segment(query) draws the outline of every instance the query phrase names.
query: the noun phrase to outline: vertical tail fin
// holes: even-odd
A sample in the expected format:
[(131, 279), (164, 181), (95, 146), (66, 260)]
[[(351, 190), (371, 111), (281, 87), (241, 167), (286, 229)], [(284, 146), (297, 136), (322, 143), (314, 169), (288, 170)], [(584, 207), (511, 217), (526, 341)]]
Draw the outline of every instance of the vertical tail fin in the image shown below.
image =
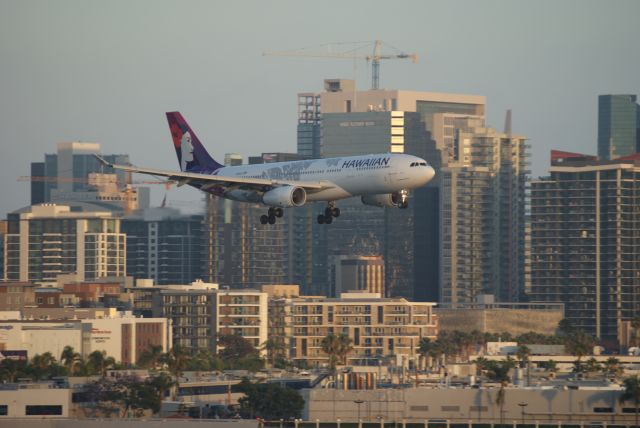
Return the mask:
[(167, 112), (166, 114), (174, 145), (180, 166), (181, 171), (186, 172), (197, 172), (201, 173), (212, 172), (224, 166), (214, 160), (208, 153), (191, 128), (179, 112)]

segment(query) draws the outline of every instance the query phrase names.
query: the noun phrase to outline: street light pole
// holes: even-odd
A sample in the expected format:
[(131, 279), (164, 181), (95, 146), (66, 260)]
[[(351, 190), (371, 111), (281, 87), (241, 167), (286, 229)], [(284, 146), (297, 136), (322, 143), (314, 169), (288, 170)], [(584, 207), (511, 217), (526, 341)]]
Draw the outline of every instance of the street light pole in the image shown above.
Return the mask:
[(361, 426), (360, 409), (361, 404), (365, 402), (364, 401), (360, 399), (354, 400), (354, 403), (357, 404), (357, 408), (358, 408), (357, 412), (358, 418), (358, 428), (362, 427)]
[(517, 404), (521, 407), (521, 415), (522, 423), (524, 426), (525, 420), (525, 409), (528, 404), (529, 403), (521, 402)]

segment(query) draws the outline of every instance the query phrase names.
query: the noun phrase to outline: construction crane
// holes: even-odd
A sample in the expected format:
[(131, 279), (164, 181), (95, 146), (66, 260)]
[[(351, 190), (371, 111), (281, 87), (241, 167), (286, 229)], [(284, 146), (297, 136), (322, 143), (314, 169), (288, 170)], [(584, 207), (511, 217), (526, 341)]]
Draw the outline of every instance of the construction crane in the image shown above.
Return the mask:
[[(411, 54), (405, 53), (379, 40), (372, 42), (353, 42), (328, 44), (313, 48), (303, 48), (295, 50), (283, 51), (267, 51), (262, 54), (266, 56), (283, 56), (300, 57), (323, 58), (350, 59), (363, 59), (372, 64), (372, 80), (371, 89), (379, 89), (380, 71), (380, 64), (381, 60), (394, 59), (411, 59), (412, 63), (416, 63), (418, 58), (416, 54)], [(354, 48), (340, 52), (333, 52), (333, 47), (338, 45), (344, 46), (349, 45), (358, 45)], [(396, 51), (397, 52), (393, 54), (381, 53), (383, 45)], [(373, 50), (371, 54), (361, 54), (358, 52), (366, 48), (370, 48), (373, 44)], [(326, 48), (327, 52), (319, 52), (312, 50), (319, 48)]]

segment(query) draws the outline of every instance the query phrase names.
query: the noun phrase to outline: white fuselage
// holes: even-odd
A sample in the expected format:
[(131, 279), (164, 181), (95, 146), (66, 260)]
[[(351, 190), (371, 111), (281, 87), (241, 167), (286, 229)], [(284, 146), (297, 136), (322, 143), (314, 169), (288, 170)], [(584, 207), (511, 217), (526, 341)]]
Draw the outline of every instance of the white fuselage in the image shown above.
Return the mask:
[[(424, 185), (433, 178), (435, 171), (425, 160), (411, 155), (386, 153), (358, 156), (260, 164), (225, 167), (216, 171), (216, 175), (223, 176), (288, 181), (322, 183), (332, 184), (327, 189), (307, 193), (307, 201), (330, 201), (357, 196), (375, 194), (384, 194), (416, 188)], [(261, 196), (254, 191), (238, 189), (228, 190), (223, 196), (234, 200), (254, 202), (260, 202)]]

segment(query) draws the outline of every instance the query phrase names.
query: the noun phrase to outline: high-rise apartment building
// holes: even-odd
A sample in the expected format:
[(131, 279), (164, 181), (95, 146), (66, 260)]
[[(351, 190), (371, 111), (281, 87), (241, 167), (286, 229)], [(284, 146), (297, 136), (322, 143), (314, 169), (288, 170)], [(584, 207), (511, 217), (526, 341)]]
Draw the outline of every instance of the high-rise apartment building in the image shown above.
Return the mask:
[(169, 208), (151, 208), (144, 210), (138, 211), (121, 219), (122, 232), (126, 234), (127, 246), (127, 275), (138, 279), (145, 278), (153, 279), (156, 284), (187, 284), (199, 279), (203, 279), (206, 273), (206, 243), (204, 231), (204, 217), (200, 215), (182, 215), (179, 210)]
[(259, 219), (265, 210), (263, 205), (235, 202), (209, 196), (207, 200), (207, 208), (208, 264), (209, 270), (206, 275), (208, 281), (243, 288), (258, 288), (264, 284), (291, 283), (290, 278), (290, 245), (294, 240), (290, 239), (291, 211), (287, 212), (283, 219), (274, 225), (261, 226)]
[[(365, 206), (358, 200), (338, 201), (342, 214), (330, 227), (313, 226), (315, 243), (312, 248), (313, 272), (313, 280), (317, 293), (326, 293), (328, 288), (326, 283), (327, 257), (333, 255), (380, 255), (385, 261), (385, 280), (388, 295), (411, 297), (421, 300), (434, 301), (438, 299), (440, 284), (440, 182), (438, 173), (441, 163), (439, 151), (443, 149), (445, 143), (433, 133), (434, 116), (438, 113), (455, 113), (469, 115), (484, 116), (485, 98), (478, 96), (391, 90), (356, 91), (354, 82), (349, 80), (325, 80), (325, 92), (314, 94), (307, 102), (321, 126), (320, 138), (312, 140), (323, 157), (344, 156), (387, 152), (412, 154), (427, 159), (436, 170), (436, 178), (426, 186), (412, 191), (408, 210), (396, 210)], [(304, 146), (299, 134), (298, 147)], [(308, 94), (300, 94), (298, 99), (303, 98)]]
[[(300, 243), (306, 242), (310, 233), (311, 219), (305, 214), (310, 211), (310, 206), (287, 210), (283, 219), (274, 225), (260, 226), (260, 217), (266, 212), (263, 204), (242, 203), (218, 198), (208, 195), (207, 200), (206, 218), (207, 272), (203, 275), (208, 281), (245, 288), (258, 288), (262, 285), (288, 283), (307, 284), (311, 282), (311, 270), (306, 270), (310, 250)], [(250, 163), (268, 163), (298, 160), (300, 155), (292, 153), (268, 152), (261, 155), (249, 158)]]
[(219, 335), (239, 335), (250, 341), (256, 348), (267, 340), (268, 305), (267, 294), (254, 290), (239, 290), (219, 289), (217, 284), (195, 282), (190, 285), (178, 285), (160, 286), (161, 290), (153, 295), (153, 316), (171, 319), (173, 343), (195, 351), (199, 349), (209, 349), (216, 353), (219, 349), (217, 342)]
[(622, 94), (624, 95), (600, 95), (598, 99), (598, 155), (600, 159), (605, 160), (613, 159), (630, 155), (634, 153), (640, 152), (640, 105), (638, 105), (636, 95)]
[(433, 116), (434, 133), (442, 137), (440, 180), (441, 221), (440, 236), (442, 253), (440, 271), (441, 285), (439, 302), (454, 306), (458, 303), (472, 303), (481, 294), (492, 294), (500, 301), (512, 302), (519, 300), (524, 288), (525, 232), (525, 186), (528, 175), (525, 137), (502, 133), (490, 128), (485, 128), (484, 117), (442, 113)]
[(76, 273), (81, 281), (110, 276), (124, 276), (126, 269), (126, 245), (125, 234), (120, 231), (120, 220), (110, 212), (72, 212), (69, 206), (46, 204), (34, 206), (8, 214), (8, 229), (5, 239), (5, 279), (15, 281), (31, 281), (41, 283), (55, 283), (57, 276), (61, 274)]
[(598, 161), (594, 156), (552, 151), (551, 158), (550, 176), (531, 183), (531, 301), (565, 303), (565, 316), (576, 327), (584, 330), (609, 343), (616, 343), (619, 323), (637, 316), (640, 305), (640, 288), (638, 281), (640, 274), (640, 209), (640, 157), (636, 155), (611, 161)]

